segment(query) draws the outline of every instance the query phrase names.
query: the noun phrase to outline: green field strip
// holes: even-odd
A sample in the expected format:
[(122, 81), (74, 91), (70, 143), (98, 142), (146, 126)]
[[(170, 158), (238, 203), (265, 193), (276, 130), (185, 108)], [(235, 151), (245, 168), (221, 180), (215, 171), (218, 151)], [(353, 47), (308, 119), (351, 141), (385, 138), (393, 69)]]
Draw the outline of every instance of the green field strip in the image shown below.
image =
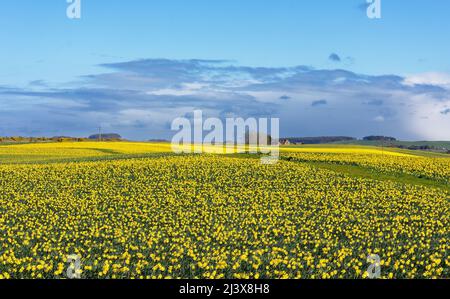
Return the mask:
[(306, 164), (317, 168), (324, 169), (344, 174), (353, 177), (361, 178), (366, 178), (383, 181), (390, 181), (407, 184), (413, 185), (417, 185), (431, 188), (435, 188), (440, 189), (450, 194), (450, 184), (446, 184), (441, 182), (429, 179), (414, 177), (416, 176), (400, 173), (381, 173), (369, 168), (359, 166), (328, 163), (322, 162), (307, 162), (301, 161), (300, 163)]

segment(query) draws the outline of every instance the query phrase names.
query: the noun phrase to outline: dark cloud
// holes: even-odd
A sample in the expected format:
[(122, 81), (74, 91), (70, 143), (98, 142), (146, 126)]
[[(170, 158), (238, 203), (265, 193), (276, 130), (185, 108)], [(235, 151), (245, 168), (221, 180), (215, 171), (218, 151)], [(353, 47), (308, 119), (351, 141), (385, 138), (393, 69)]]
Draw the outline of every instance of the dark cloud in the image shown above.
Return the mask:
[[(374, 76), (354, 73), (346, 70), (320, 70), (305, 66), (283, 67), (258, 67), (240, 66), (231, 61), (223, 60), (185, 60), (148, 59), (133, 61), (103, 64), (108, 72), (85, 76), (71, 88), (54, 88), (52, 84), (37, 80), (25, 88), (0, 86), (0, 135), (64, 135), (85, 136), (91, 134), (98, 125), (132, 139), (169, 138), (172, 134), (169, 129), (172, 119), (191, 113), (195, 109), (202, 109), (207, 116), (221, 117), (279, 117), (282, 125), (282, 135), (348, 135), (358, 137), (380, 132), (380, 123), (373, 120), (383, 118), (383, 127), (387, 134), (410, 139), (438, 138), (437, 132), (444, 132), (440, 136), (450, 132), (449, 123), (440, 123), (438, 128), (449, 128), (445, 131), (434, 128), (436, 120), (432, 115), (448, 114), (450, 93), (445, 87), (426, 85), (406, 85), (403, 77), (394, 75)], [(416, 111), (433, 111), (425, 124)], [(334, 104), (328, 109), (310, 109), (314, 107), (326, 106), (329, 102)], [(310, 126), (320, 121), (321, 126)], [(312, 103), (310, 99), (320, 99)], [(420, 126), (412, 127), (417, 122)]]
[[(278, 67), (280, 68), (235, 66), (232, 61), (224, 60), (200, 60), (198, 59), (188, 60), (148, 59), (132, 61), (106, 64), (101, 64), (100, 66), (127, 73), (127, 77), (137, 77), (150, 83), (171, 84), (171, 85), (190, 82), (206, 82), (218, 84), (226, 83), (233, 79), (240, 80), (251, 78), (257, 80), (276, 80), (281, 78), (290, 73), (310, 69), (305, 66), (300, 66), (293, 68)], [(121, 76), (119, 80), (123, 80), (123, 73), (116, 74), (107, 74), (90, 76), (89, 78), (110, 80), (112, 76)]]
[(370, 101), (366, 102), (367, 105), (374, 106), (382, 106), (384, 102), (383, 100), (377, 99), (371, 99), (373, 100), (368, 100)]
[(335, 62), (341, 62), (341, 59), (339, 55), (335, 53), (333, 53), (329, 55), (329, 60)]
[(442, 111), (441, 110), (441, 114), (445, 115), (450, 114), (450, 108), (446, 109)]
[(316, 100), (318, 101), (313, 101), (311, 105), (312, 107), (323, 106), (321, 105), (326, 105), (328, 104), (327, 100)]

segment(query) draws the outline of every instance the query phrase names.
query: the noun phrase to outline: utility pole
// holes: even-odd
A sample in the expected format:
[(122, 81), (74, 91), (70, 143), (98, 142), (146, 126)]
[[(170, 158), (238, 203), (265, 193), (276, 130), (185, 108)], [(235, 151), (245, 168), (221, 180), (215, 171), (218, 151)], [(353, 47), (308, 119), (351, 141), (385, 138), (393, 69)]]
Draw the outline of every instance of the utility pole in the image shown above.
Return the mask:
[(102, 128), (100, 125), (99, 130), (99, 142), (103, 141), (102, 140)]

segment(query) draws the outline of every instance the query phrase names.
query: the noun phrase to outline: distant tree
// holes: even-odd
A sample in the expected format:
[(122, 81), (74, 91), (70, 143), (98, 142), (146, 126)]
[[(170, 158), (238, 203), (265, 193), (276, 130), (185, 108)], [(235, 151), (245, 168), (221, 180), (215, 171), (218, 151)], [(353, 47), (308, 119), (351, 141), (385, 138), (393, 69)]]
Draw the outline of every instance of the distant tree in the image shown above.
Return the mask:
[(107, 133), (103, 134), (96, 134), (89, 136), (89, 139), (94, 140), (101, 140), (99, 139), (106, 140), (120, 140), (122, 139), (121, 135), (114, 133)]
[(356, 139), (352, 137), (342, 136), (322, 136), (318, 137), (302, 137), (286, 138), (290, 143), (299, 144), (321, 144), (339, 142), (352, 141), (356, 140)]
[(363, 138), (364, 141), (388, 141), (392, 142), (393, 141), (397, 141), (397, 139), (392, 137), (382, 136), (368, 136)]

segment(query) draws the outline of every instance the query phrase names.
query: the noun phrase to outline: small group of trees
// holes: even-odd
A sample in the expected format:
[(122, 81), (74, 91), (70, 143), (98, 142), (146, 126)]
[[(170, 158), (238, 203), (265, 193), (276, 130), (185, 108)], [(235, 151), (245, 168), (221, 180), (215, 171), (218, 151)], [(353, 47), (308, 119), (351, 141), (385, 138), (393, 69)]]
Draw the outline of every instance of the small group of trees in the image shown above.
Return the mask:
[(377, 141), (392, 142), (397, 141), (397, 139), (392, 137), (382, 136), (368, 136), (363, 138), (364, 141)]
[(415, 145), (407, 146), (403, 145), (399, 145), (398, 147), (403, 149), (416, 150), (434, 150), (437, 149), (433, 146), (427, 145), (419, 145), (421, 146)]
[(342, 136), (321, 136), (319, 137), (302, 137), (286, 138), (290, 143), (295, 144), (322, 144), (338, 142), (343, 142), (352, 141), (356, 140), (356, 139), (352, 137)]
[(43, 137), (30, 137), (16, 136), (12, 136), (10, 137), (0, 137), (0, 142), (44, 142), (49, 140), (49, 138)]
[(118, 141), (123, 139), (119, 134), (111, 133), (109, 134), (93, 135), (88, 138), (82, 138), (65, 136), (43, 137), (28, 137), (18, 136), (4, 137), (0, 137), (0, 142), (7, 143), (5, 142), (18, 143), (23, 143), (46, 142), (83, 142), (95, 140), (110, 141)]
[(88, 137), (88, 139), (93, 140), (104, 140), (111, 141), (120, 140), (122, 139), (121, 135), (114, 133), (106, 133), (104, 134), (95, 134)]
[(83, 138), (67, 137), (63, 136), (47, 137), (29, 137), (17, 136), (13, 136), (11, 137), (0, 137), (0, 142), (10, 142), (19, 143), (28, 142), (26, 143), (32, 142), (30, 143), (37, 142), (62, 142), (75, 141), (79, 142), (86, 141), (89, 139)]

